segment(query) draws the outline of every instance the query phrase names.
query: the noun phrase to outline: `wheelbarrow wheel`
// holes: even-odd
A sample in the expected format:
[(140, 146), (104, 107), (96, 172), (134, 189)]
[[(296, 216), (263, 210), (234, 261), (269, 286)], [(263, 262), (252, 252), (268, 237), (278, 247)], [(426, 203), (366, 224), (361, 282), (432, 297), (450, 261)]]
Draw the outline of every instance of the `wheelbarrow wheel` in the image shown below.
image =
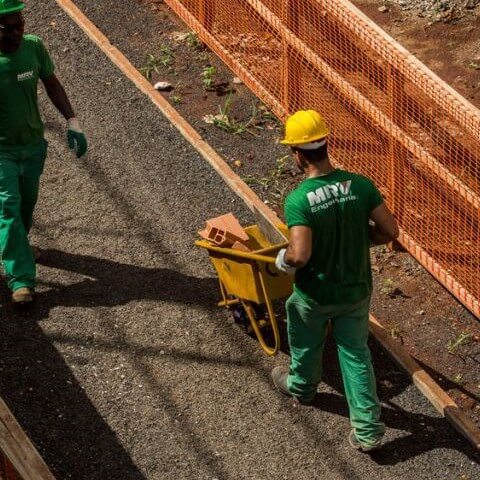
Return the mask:
[[(245, 330), (245, 332), (255, 338), (255, 333), (244, 306), (240, 301), (239, 303), (230, 307), (234, 321), (238, 325), (242, 326)], [(252, 307), (255, 313), (255, 318), (258, 320), (260, 328), (263, 328), (269, 326), (269, 323), (264, 320), (269, 317), (264, 305), (252, 303)]]
[(234, 321), (236, 324), (242, 326), (248, 334), (248, 328), (250, 325), (249, 319), (243, 306), (241, 303), (239, 303), (235, 305), (231, 307), (230, 307)]

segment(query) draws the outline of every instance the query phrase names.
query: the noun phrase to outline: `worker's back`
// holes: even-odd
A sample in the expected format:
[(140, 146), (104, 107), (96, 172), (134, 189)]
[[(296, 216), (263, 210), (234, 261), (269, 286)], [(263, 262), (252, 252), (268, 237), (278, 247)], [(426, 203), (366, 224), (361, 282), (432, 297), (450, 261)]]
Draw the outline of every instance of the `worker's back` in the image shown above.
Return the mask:
[(297, 271), (295, 279), (295, 289), (299, 293), (315, 300), (322, 305), (342, 305), (358, 303), (370, 295), (372, 288), (369, 248), (369, 213), (383, 202), (381, 194), (369, 179), (363, 176), (342, 170), (336, 169), (328, 174), (304, 180), (287, 198), (285, 204), (285, 214), (288, 227), (303, 225), (311, 228), (313, 237), (311, 258), (306, 266)]

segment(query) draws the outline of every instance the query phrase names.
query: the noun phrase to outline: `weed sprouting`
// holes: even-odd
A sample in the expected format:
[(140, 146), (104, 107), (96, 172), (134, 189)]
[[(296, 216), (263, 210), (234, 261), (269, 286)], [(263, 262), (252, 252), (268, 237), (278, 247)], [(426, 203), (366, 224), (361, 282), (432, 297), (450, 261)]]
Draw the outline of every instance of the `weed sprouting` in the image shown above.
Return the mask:
[(165, 45), (160, 48), (160, 53), (158, 57), (150, 53), (146, 55), (145, 59), (146, 63), (145, 66), (140, 68), (139, 71), (149, 80), (150, 80), (154, 72), (160, 73), (160, 67), (168, 67), (171, 63), (173, 59), (172, 51), (169, 46)]
[(228, 133), (237, 134), (248, 133), (255, 136), (255, 134), (252, 130), (254, 127), (254, 119), (253, 115), (247, 122), (242, 122), (235, 119), (231, 114), (232, 99), (232, 95), (230, 92), (223, 106), (219, 105), (219, 113), (215, 115), (206, 115), (204, 118), (204, 122), (212, 124)]
[(383, 283), (380, 289), (380, 292), (386, 295), (391, 295), (395, 289), (393, 280), (391, 278), (387, 278), (383, 280)]
[(472, 341), (473, 335), (472, 333), (462, 332), (454, 339), (449, 340), (448, 344), (447, 345), (447, 350), (449, 354), (455, 354), (460, 346), (467, 345)]
[(208, 66), (203, 69), (201, 73), (202, 79), (202, 83), (203, 87), (207, 90), (214, 90), (215, 88), (215, 76), (217, 72), (216, 68), (213, 66)]
[(268, 194), (271, 199), (273, 199), (271, 203), (277, 206), (283, 205), (286, 195), (291, 187), (288, 183), (282, 182), (282, 177), (292, 171), (289, 164), (291, 157), (287, 155), (276, 161), (275, 167), (267, 176), (259, 178), (252, 176), (247, 176), (243, 178), (246, 184), (252, 186), (256, 185), (260, 187), (263, 194)]
[(197, 51), (201, 51), (203, 48), (203, 44), (200, 40), (196, 32), (191, 31), (187, 34), (186, 39), (187, 45), (192, 49)]

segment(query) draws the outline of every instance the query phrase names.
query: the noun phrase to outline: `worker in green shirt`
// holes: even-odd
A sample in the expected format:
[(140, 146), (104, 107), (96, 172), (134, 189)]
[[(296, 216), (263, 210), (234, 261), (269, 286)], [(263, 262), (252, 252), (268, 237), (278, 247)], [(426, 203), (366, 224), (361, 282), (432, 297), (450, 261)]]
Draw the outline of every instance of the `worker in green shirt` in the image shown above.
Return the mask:
[(288, 118), (285, 125), (285, 137), (282, 143), (292, 148), (297, 166), (303, 171), (306, 177), (288, 196), (285, 202), (285, 216), (290, 239), (288, 248), (280, 250), (276, 259), (277, 269), (295, 275), (294, 290), (286, 305), (287, 313), (288, 337), (291, 355), (290, 368), (277, 367), (271, 372), (274, 384), (282, 393), (295, 397), (301, 404), (313, 401), (322, 377), (322, 357), (329, 321), (336, 342), (352, 429), (348, 438), (353, 447), (367, 452), (379, 447), (386, 428), (380, 420), (380, 409), (370, 352), (367, 344), (369, 311), (372, 283), (369, 249), (371, 244), (382, 244), (397, 238), (399, 233), (396, 222), (373, 183), (367, 177), (332, 167), (327, 151), (328, 128), (318, 111), (308, 110), (297, 112)]
[(44, 129), (39, 111), (37, 97), (37, 82), (41, 79), (51, 101), (67, 121), (67, 138), (70, 148), (75, 149), (77, 157), (81, 157), (87, 150), (87, 143), (64, 89), (54, 73), (54, 65), (41, 39), (33, 35), (24, 35), (24, 20), (21, 12), (25, 5), (17, 0), (0, 0), (0, 209), (0, 251), (8, 285), (12, 292), (12, 300), (15, 305), (30, 304), (33, 300), (36, 272), (36, 267), (32, 249), (29, 243), (28, 234), (32, 224), (32, 217), (38, 194), (40, 177), (43, 170), (47, 152), (47, 143), (44, 137)]

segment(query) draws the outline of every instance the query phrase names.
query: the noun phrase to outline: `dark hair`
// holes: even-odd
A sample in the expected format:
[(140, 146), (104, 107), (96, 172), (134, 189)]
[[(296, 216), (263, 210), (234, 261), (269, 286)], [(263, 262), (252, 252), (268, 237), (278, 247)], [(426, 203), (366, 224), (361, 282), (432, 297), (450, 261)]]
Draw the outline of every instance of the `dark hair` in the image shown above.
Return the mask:
[(293, 146), (292, 149), (294, 152), (298, 152), (310, 163), (318, 163), (323, 161), (328, 158), (327, 146), (326, 142), (324, 145), (314, 150), (306, 150)]

